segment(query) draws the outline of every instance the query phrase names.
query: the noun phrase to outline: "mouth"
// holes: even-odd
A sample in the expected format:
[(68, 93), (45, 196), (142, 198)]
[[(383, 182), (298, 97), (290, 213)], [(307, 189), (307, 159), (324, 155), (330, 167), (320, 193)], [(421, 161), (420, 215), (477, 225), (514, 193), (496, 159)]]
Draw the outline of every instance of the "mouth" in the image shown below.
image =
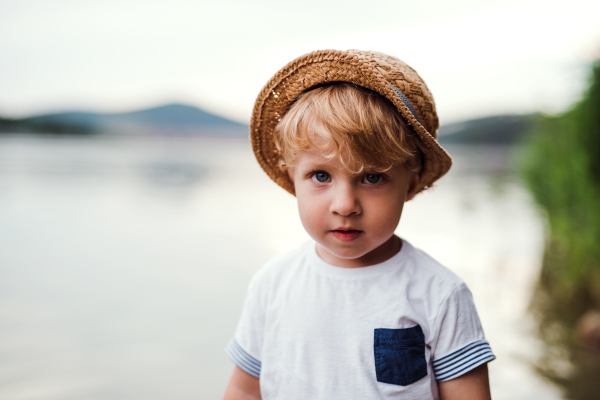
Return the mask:
[(353, 229), (345, 228), (339, 228), (337, 229), (331, 231), (331, 232), (335, 238), (336, 238), (341, 241), (346, 242), (350, 242), (358, 238), (362, 233), (362, 231)]

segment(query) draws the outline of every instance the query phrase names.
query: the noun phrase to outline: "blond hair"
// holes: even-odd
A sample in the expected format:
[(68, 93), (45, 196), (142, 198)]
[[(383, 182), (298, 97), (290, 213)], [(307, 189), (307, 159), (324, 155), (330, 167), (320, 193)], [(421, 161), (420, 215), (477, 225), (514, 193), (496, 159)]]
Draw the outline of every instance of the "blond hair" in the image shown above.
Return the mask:
[[(291, 106), (274, 130), (274, 140), (282, 158), (279, 166), (285, 169), (294, 166), (298, 152), (314, 148), (323, 150), (326, 157), (331, 158), (339, 156), (342, 164), (349, 172), (356, 174), (367, 172), (375, 173), (384, 172), (400, 164), (404, 164), (411, 172), (419, 172), (421, 165), (421, 153), (417, 137), (391, 102), (374, 91), (347, 82), (339, 82), (318, 87), (303, 93)], [(310, 139), (313, 133), (327, 140), (328, 145), (319, 147)]]

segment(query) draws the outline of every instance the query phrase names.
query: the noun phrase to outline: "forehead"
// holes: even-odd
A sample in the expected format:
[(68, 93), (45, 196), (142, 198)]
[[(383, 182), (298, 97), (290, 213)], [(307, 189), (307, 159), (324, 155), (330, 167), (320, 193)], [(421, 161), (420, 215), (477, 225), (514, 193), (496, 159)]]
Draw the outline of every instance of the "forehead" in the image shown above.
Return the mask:
[(295, 166), (291, 169), (304, 173), (310, 170), (324, 170), (330, 173), (339, 173), (343, 175), (356, 177), (366, 173), (382, 173), (386, 171), (390, 173), (398, 169), (405, 169), (402, 164), (396, 165), (386, 170), (382, 170), (366, 168), (350, 158), (343, 158), (337, 153), (328, 148), (320, 149), (313, 147), (301, 150), (297, 153)]
[(297, 167), (305, 167), (313, 165), (325, 165), (333, 167), (342, 166), (342, 163), (339, 155), (335, 153), (334, 149), (330, 148), (333, 146), (327, 146), (321, 148), (311, 147), (299, 150), (297, 153), (295, 163)]
[(297, 157), (303, 156), (305, 161), (317, 162), (327, 162), (331, 164), (339, 163), (351, 167), (358, 167), (360, 166), (351, 160), (355, 159), (341, 137), (336, 137), (334, 140), (334, 135), (329, 132), (320, 124), (314, 122), (310, 124), (305, 133), (308, 140), (305, 142), (303, 147), (298, 149), (297, 153)]
[(321, 134), (317, 133), (317, 129), (321, 130), (324, 128), (318, 124), (313, 122), (308, 126), (306, 134), (308, 138), (313, 145), (319, 148), (326, 148), (331, 147), (332, 144), (330, 139), (328, 139)]
[(339, 151), (336, 147), (335, 142), (329, 137), (325, 137), (322, 132), (322, 128), (319, 124), (311, 123), (307, 128), (304, 133), (307, 140), (304, 141), (303, 146), (298, 148), (296, 154), (296, 163), (301, 161), (306, 162), (321, 162), (334, 161), (334, 159), (339, 158)]

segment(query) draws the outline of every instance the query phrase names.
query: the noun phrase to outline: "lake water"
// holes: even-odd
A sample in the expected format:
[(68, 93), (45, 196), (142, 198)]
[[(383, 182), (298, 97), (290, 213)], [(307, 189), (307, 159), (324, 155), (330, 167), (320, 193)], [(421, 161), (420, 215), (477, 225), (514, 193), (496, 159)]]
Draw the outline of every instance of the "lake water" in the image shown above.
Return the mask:
[[(220, 399), (232, 368), (223, 350), (235, 327), (249, 278), (269, 257), (295, 247), (308, 238), (299, 223), (294, 198), (272, 183), (256, 164), (247, 141), (228, 139), (177, 139), (55, 138), (0, 136), (0, 400), (43, 400)], [(543, 347), (533, 335), (536, 326), (527, 309), (539, 272), (544, 242), (543, 219), (519, 181), (506, 168), (509, 153), (505, 148), (449, 147), (456, 166), (435, 188), (420, 195), (406, 207), (397, 233), (432, 255), (463, 278), (471, 288), (489, 341), (498, 358), (489, 365), (493, 399), (561, 399), (559, 391), (536, 375), (531, 365)]]

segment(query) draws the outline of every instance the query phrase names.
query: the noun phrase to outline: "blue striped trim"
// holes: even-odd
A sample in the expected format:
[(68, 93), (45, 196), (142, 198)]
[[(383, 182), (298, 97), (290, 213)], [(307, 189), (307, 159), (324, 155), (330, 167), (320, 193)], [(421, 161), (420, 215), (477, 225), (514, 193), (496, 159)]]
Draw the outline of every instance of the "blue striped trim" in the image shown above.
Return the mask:
[(492, 351), (488, 342), (484, 340), (478, 340), (452, 353), (433, 361), (433, 368), (437, 381), (444, 381), (453, 379), (475, 368), (496, 358)]
[(241, 347), (235, 339), (235, 337), (233, 337), (228, 344), (226, 348), (226, 353), (235, 364), (243, 370), (249, 374), (258, 378), (260, 377), (261, 365), (261, 361), (260, 361), (249, 354)]
[(468, 345), (445, 356), (440, 358), (433, 361), (433, 364), (437, 367), (447, 363), (451, 362), (456, 359), (462, 357), (465, 353), (470, 352), (474, 349), (485, 347), (490, 347), (487, 341), (483, 340), (479, 340), (474, 342), (473, 342)]
[(416, 110), (413, 105), (405, 95), (398, 89), (395, 86), (388, 82), (388, 83), (404, 104), (419, 123), (421, 123), (421, 122), (417, 113)]

